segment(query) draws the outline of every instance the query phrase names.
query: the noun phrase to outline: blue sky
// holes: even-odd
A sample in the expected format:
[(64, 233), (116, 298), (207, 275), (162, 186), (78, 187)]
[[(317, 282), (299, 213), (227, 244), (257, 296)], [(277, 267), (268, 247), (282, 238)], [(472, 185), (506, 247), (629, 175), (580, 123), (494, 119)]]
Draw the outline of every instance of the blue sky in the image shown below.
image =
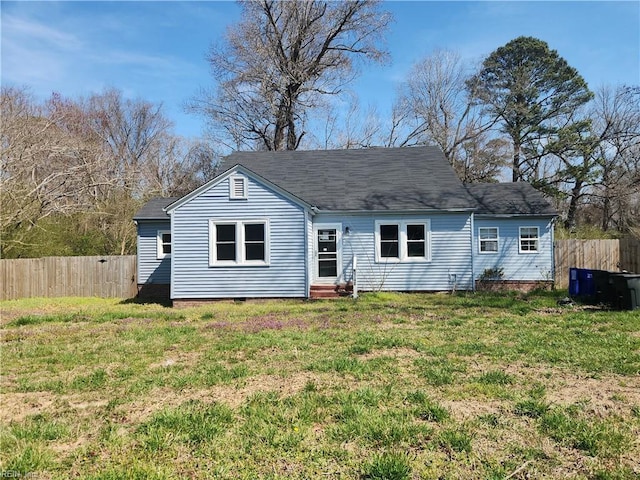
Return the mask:
[[(239, 20), (240, 9), (235, 3), (207, 1), (191, 2), (162, 1), (148, 2), (15, 2), (1, 1), (1, 80), (3, 85), (28, 86), (37, 97), (46, 98), (53, 90), (71, 98), (98, 92), (107, 87), (116, 87), (129, 97), (161, 102), (168, 117), (175, 122), (175, 130), (178, 134), (195, 137), (201, 134), (203, 120), (183, 112), (183, 103), (201, 87), (210, 87), (213, 83), (205, 57), (211, 43), (222, 40), (226, 28)], [(389, 64), (368, 66), (351, 86), (363, 106), (375, 106), (384, 116), (394, 98), (397, 85), (403, 80), (413, 64), (437, 48), (455, 49), (467, 60), (477, 62), (497, 48), (520, 35), (534, 36), (545, 41), (582, 74), (592, 89), (604, 84), (640, 84), (640, 0), (617, 2), (555, 2), (551, 1), (521, 2), (479, 1), (475, 2), (401, 1), (385, 2), (382, 7), (391, 12), (395, 19), (387, 34), (387, 48), (391, 56)]]

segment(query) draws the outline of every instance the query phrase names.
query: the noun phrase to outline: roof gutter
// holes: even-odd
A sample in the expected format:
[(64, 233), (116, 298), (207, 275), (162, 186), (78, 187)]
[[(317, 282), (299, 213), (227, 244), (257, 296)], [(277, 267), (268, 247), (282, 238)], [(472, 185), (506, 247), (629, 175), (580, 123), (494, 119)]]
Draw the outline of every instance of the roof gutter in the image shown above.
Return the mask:
[(134, 217), (133, 220), (137, 222), (140, 221), (169, 221), (170, 219), (169, 215), (167, 214), (166, 216), (160, 217)]
[(421, 214), (428, 213), (426, 214), (439, 213), (466, 213), (473, 212), (477, 209), (475, 208), (445, 209), (409, 209), (387, 210), (349, 210), (327, 209), (320, 209), (316, 207), (312, 207), (315, 213), (324, 214), (357, 214), (380, 215), (414, 214)]
[(476, 218), (521, 218), (525, 217), (530, 218), (546, 218), (550, 217), (554, 218), (560, 215), (557, 213), (547, 213), (525, 214), (504, 214), (482, 213), (475, 213)]

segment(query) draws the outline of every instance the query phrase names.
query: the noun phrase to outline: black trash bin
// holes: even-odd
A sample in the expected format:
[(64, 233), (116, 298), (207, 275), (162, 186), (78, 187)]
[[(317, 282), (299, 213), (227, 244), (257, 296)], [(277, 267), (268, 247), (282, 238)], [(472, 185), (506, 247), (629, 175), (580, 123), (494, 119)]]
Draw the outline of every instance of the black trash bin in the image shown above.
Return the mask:
[(640, 274), (616, 273), (609, 276), (611, 277), (614, 290), (614, 302), (612, 302), (612, 306), (617, 309), (624, 310), (631, 310), (640, 309)]
[(606, 304), (611, 305), (615, 303), (617, 297), (615, 287), (611, 276), (615, 273), (604, 270), (592, 270), (593, 276), (595, 304)]

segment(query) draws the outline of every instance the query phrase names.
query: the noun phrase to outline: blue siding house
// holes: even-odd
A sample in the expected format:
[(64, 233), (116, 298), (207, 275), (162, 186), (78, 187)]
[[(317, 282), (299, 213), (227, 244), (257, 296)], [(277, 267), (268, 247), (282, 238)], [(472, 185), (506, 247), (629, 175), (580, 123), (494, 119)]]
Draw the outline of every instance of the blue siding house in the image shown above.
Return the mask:
[(553, 220), (557, 212), (527, 183), (462, 185), (441, 152), (434, 147), (272, 152), (237, 152), (225, 158), (216, 177), (184, 197), (151, 199), (134, 217), (138, 230), (138, 282), (141, 295), (169, 296), (176, 304), (223, 298), (316, 297), (344, 294), (355, 286), (362, 291), (415, 291), (474, 290), (477, 281), (487, 277), (487, 272), (500, 272), (500, 280), (514, 286), (530, 286), (553, 281)]

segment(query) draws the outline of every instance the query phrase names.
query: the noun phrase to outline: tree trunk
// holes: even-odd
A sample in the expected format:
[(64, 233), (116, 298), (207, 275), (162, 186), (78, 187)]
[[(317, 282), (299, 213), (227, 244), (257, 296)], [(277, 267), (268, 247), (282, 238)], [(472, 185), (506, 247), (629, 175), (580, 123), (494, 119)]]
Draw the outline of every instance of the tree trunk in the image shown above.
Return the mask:
[(575, 226), (575, 219), (577, 211), (578, 206), (578, 202), (583, 184), (582, 180), (577, 180), (571, 192), (571, 198), (570, 203), (567, 214), (567, 217), (564, 223), (565, 229), (570, 230)]
[(515, 182), (521, 180), (520, 163), (520, 149), (521, 145), (519, 139), (514, 139), (513, 147), (514, 149), (513, 155), (512, 174), (512, 181)]
[(287, 123), (286, 100), (282, 99), (280, 103), (276, 117), (276, 121), (274, 131), (273, 142), (272, 146), (274, 151), (278, 151), (282, 149), (282, 146), (284, 142), (285, 129)]

